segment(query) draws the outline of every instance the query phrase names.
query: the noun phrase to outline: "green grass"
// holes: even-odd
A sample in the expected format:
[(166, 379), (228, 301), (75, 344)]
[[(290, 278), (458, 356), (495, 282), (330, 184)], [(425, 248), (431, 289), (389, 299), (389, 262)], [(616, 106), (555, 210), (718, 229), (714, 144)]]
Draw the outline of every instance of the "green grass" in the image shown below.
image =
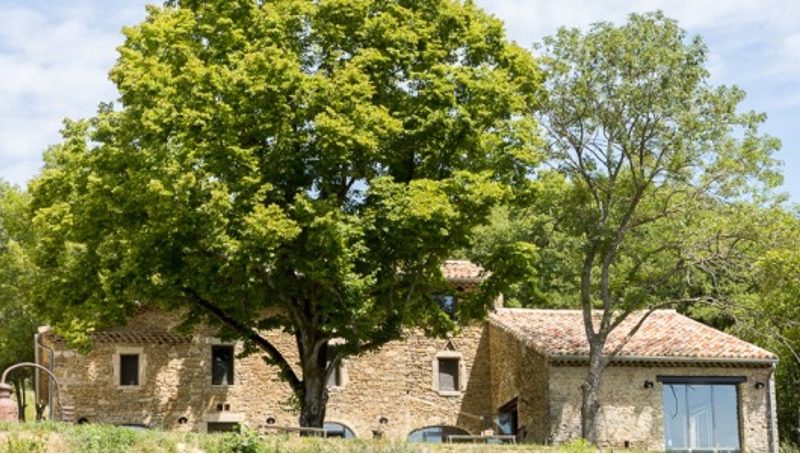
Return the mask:
[(44, 422), (19, 424), (0, 424), (0, 452), (311, 452), (597, 452), (594, 447), (582, 441), (578, 441), (555, 447), (528, 444), (510, 445), (462, 444), (434, 444), (412, 443), (403, 440), (341, 439), (326, 439), (288, 435), (261, 436), (248, 429), (239, 434), (205, 434), (151, 430), (147, 431), (137, 431), (125, 428), (99, 424), (71, 425), (60, 423)]

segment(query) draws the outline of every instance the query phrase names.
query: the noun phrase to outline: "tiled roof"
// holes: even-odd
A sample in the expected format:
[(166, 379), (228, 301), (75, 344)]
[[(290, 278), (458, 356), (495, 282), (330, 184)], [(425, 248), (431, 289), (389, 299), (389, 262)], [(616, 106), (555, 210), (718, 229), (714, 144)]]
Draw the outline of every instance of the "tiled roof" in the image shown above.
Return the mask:
[(124, 343), (139, 344), (158, 345), (179, 344), (190, 343), (193, 337), (189, 336), (176, 334), (167, 331), (149, 330), (123, 330), (107, 330), (99, 331), (93, 334), (92, 338), (95, 342), (102, 343)]
[[(617, 357), (619, 361), (632, 358), (647, 359), (654, 361), (686, 361), (705, 360), (720, 362), (774, 361), (778, 358), (768, 351), (723, 332), (693, 320), (672, 310), (659, 310), (652, 313), (637, 332), (622, 348)], [(490, 323), (509, 332), (540, 353), (554, 359), (588, 357), (589, 349), (583, 322), (582, 310), (543, 310), (498, 308), (490, 317)], [(612, 332), (605, 346), (608, 354), (615, 349), (644, 313), (633, 313)], [(596, 311), (595, 316), (599, 323), (600, 311)]]
[(478, 282), (486, 277), (483, 268), (467, 260), (446, 260), (442, 266), (442, 271), (446, 278), (451, 281)]
[[(95, 331), (91, 336), (92, 341), (102, 344), (117, 344), (156, 345), (169, 345), (190, 343), (192, 340), (192, 336), (175, 334), (171, 332), (163, 330), (157, 330), (123, 329), (117, 328), (115, 329)], [(48, 337), (54, 342), (63, 343), (65, 339), (49, 330), (47, 330), (41, 333)]]

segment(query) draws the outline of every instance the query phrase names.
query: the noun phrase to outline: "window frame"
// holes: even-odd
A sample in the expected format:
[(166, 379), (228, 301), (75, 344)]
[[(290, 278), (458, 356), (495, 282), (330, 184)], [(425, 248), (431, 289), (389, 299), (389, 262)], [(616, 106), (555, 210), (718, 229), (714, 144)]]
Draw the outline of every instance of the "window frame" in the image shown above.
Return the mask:
[[(432, 363), (432, 389), (442, 396), (449, 397), (456, 397), (461, 396), (466, 384), (465, 381), (464, 363), (463, 356), (460, 352), (454, 351), (441, 351), (434, 356)], [(455, 390), (442, 390), (440, 386), (439, 368), (440, 360), (456, 360), (457, 362)]]
[[(741, 408), (742, 410), (741, 398), (742, 400), (741, 390), (739, 385), (746, 382), (747, 378), (743, 376), (671, 376), (659, 375), (655, 378), (662, 384), (662, 409), (661, 413), (664, 420), (662, 427), (664, 438), (664, 446), (665, 452), (742, 452), (744, 441)], [(729, 450), (730, 449), (717, 450), (713, 446), (714, 440), (712, 439), (712, 446), (680, 449), (671, 449), (667, 444), (667, 426), (663, 393), (663, 387), (666, 385), (682, 385), (687, 387), (693, 385), (704, 386), (732, 386), (735, 393), (735, 407), (737, 438), (738, 445), (737, 449)], [(711, 401), (710, 405), (713, 413), (715, 406), (713, 388), (711, 389)], [(690, 410), (688, 404), (686, 405), (687, 426), (689, 422), (688, 418)], [(712, 438), (714, 437), (714, 429), (712, 428)], [(685, 430), (689, 431), (688, 426)]]
[[(330, 390), (340, 390), (345, 388), (349, 380), (349, 377), (347, 369), (347, 360), (343, 359), (340, 359), (338, 364), (331, 376), (326, 376), (325, 378), (326, 388)], [(326, 372), (328, 366), (330, 363), (330, 358), (326, 362)], [(329, 382), (332, 377), (335, 377), (333, 385)]]
[(519, 411), (518, 396), (513, 398), (501, 406), (497, 410), (497, 420), (496, 425), (498, 429), (500, 429), (499, 418), (501, 414), (508, 413), (513, 414), (513, 422), (512, 433), (508, 434), (502, 433), (502, 435), (511, 435), (518, 436), (520, 431), (519, 422)]
[[(351, 439), (358, 438), (354, 430), (347, 424), (337, 421), (329, 421), (325, 420), (323, 424), (323, 429), (325, 429), (325, 438), (333, 438)], [(337, 426), (341, 427), (341, 431), (337, 430), (329, 429), (325, 426)], [(341, 437), (335, 436), (331, 437), (331, 433), (340, 433), (343, 435)], [(348, 438), (348, 432), (350, 436)]]
[[(463, 428), (453, 425), (432, 425), (430, 426), (420, 427), (409, 432), (406, 439), (409, 443), (446, 443), (447, 436), (452, 435), (472, 435), (469, 431)], [(430, 431), (433, 429), (437, 429), (441, 431), (441, 440), (437, 442), (428, 440), (425, 435), (425, 431)], [(420, 440), (412, 440), (411, 437), (420, 432)]]
[[(213, 387), (221, 387), (223, 388), (237, 385), (236, 374), (236, 358), (235, 345), (229, 344), (213, 344), (210, 349), (211, 363), (211, 369), (210, 373), (211, 385)], [(231, 354), (229, 378), (230, 383), (228, 384), (221, 383), (217, 384), (214, 383), (214, 377), (215, 357), (214, 353), (215, 349), (223, 349), (221, 348), (230, 349)]]
[[(205, 433), (209, 434), (216, 433), (241, 433), (242, 427), (241, 422), (235, 421), (206, 421)], [(222, 428), (227, 426), (228, 430)], [(216, 429), (212, 429), (213, 426), (216, 426)]]
[[(458, 298), (455, 293), (440, 293), (434, 295), (433, 298), (440, 310), (442, 310), (451, 320), (456, 321), (458, 318)], [(448, 299), (450, 297), (452, 306), (451, 310), (445, 309), (444, 301)]]
[[(144, 348), (140, 347), (118, 347), (113, 354), (112, 363), (114, 380), (114, 384), (117, 389), (124, 391), (134, 391), (142, 388), (146, 382), (146, 378), (147, 356), (144, 352)], [(136, 385), (122, 385), (122, 356), (130, 356), (134, 355), (138, 356), (138, 379)]]

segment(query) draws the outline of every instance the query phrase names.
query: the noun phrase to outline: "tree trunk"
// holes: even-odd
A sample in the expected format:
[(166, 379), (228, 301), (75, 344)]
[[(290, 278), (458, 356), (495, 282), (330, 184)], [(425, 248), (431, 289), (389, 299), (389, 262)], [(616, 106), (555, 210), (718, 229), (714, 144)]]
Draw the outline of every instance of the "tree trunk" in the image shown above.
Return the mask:
[(582, 386), (581, 427), (581, 434), (583, 438), (593, 444), (597, 444), (597, 415), (600, 407), (599, 398), (599, 392), (602, 382), (602, 375), (604, 371), (603, 356), (604, 340), (599, 338), (590, 340), (590, 349), (589, 368), (586, 379)]
[(17, 372), (11, 380), (15, 392), (18, 410), (18, 420), (24, 423), (25, 419), (26, 397), (25, 392), (26, 394), (25, 383), (24, 384), (25, 379), (24, 375), (19, 374), (19, 371), (15, 371)]
[(305, 362), (303, 369), (303, 391), (300, 400), (301, 405), (299, 423), (300, 427), (323, 427), (328, 397), (325, 362), (321, 362), (313, 359)]

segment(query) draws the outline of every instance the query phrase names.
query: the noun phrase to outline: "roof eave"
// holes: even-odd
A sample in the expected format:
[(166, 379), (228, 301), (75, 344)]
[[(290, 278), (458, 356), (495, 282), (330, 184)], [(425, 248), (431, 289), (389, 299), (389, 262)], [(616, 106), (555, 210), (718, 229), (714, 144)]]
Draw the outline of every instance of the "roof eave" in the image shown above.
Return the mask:
[[(774, 367), (778, 362), (778, 358), (709, 358), (678, 356), (654, 356), (632, 355), (618, 355), (611, 360), (611, 363), (646, 363), (669, 364), (694, 365), (715, 365), (739, 367)], [(551, 363), (583, 363), (588, 362), (590, 356), (586, 355), (549, 355), (548, 357)]]

